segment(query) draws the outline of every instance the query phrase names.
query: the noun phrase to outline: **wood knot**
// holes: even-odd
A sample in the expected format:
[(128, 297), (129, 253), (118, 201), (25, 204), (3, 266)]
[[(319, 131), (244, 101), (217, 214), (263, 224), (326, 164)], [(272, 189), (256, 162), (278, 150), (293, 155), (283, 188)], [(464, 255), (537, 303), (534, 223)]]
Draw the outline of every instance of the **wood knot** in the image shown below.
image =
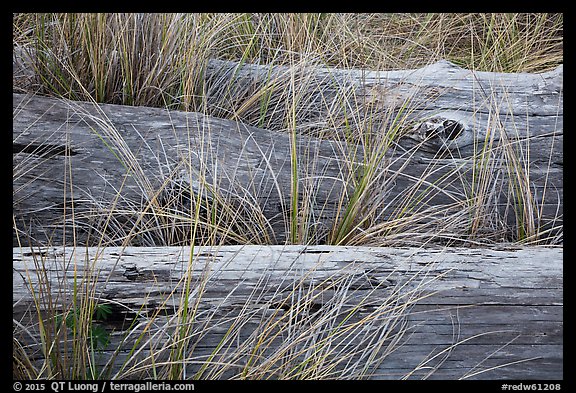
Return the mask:
[(143, 273), (141, 273), (136, 265), (132, 263), (126, 263), (128, 264), (123, 264), (122, 266), (125, 270), (123, 274), (128, 280), (134, 281), (138, 279), (141, 275)]
[(450, 141), (459, 137), (465, 129), (464, 125), (455, 120), (449, 119), (440, 118), (433, 118), (417, 124), (414, 128), (419, 137), (424, 140), (435, 138), (439, 138), (446, 141)]
[(423, 149), (435, 152), (458, 149), (469, 144), (472, 137), (472, 131), (464, 115), (457, 112), (444, 112), (417, 122), (413, 127), (409, 137), (420, 142)]

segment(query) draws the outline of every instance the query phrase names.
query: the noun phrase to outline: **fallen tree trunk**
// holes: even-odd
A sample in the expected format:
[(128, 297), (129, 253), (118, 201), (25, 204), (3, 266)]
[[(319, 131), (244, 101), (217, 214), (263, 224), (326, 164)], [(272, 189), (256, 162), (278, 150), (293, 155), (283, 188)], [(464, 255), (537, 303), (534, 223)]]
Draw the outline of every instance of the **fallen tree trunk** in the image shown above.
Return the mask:
[[(298, 216), (304, 216), (299, 241), (318, 244), (334, 238), (335, 227), (367, 171), (364, 159), (369, 156), (366, 146), (298, 134), (294, 148), (289, 134), (253, 127), (244, 123), (193, 113), (150, 108), (70, 102), (43, 97), (14, 94), (13, 152), (14, 156), (14, 244), (20, 244), (29, 234), (36, 244), (60, 244), (74, 240), (79, 244), (124, 244), (133, 223), (147, 221), (142, 212), (166, 212), (184, 217), (180, 226), (190, 226), (191, 202), (200, 194), (203, 199), (228, 204), (226, 220), (247, 236), (236, 242), (283, 243), (295, 234), (290, 224), (294, 216), (293, 197), (297, 195)], [(399, 213), (427, 217), (461, 214), (460, 227), (468, 216), (506, 226), (495, 237), (534, 237), (538, 233), (561, 240), (563, 195), (562, 68), (543, 74), (498, 74), (466, 71), (444, 61), (417, 70), (372, 72), (314, 69), (295, 70), (317, 80), (317, 94), (311, 92), (300, 105), (315, 111), (297, 110), (303, 121), (318, 125), (318, 119), (341, 116), (324, 112), (319, 108), (342, 98), (339, 91), (359, 97), (369, 117), (376, 106), (393, 114), (381, 118), (380, 137), (399, 124), (394, 113), (410, 108), (384, 156), (378, 160), (370, 186), (371, 199), (363, 204), (374, 207), (369, 216), (357, 218), (372, 223), (397, 222)], [(207, 102), (229, 99), (232, 89), (258, 89), (263, 84), (280, 87), (290, 70), (212, 61), (206, 71)], [(430, 231), (454, 238), (454, 233), (470, 231), (439, 220)], [(283, 100), (287, 92), (270, 87), (270, 100)], [(236, 120), (250, 121), (250, 116), (242, 117), (246, 110), (234, 113)], [(170, 244), (189, 243), (190, 236), (181, 236)], [(131, 244), (152, 244), (141, 236)], [(148, 227), (136, 229), (136, 233), (149, 233)], [(252, 226), (256, 222), (261, 223), (256, 231)], [(116, 210), (110, 221), (110, 209)]]
[[(314, 363), (318, 375), (327, 370), (333, 378), (353, 378), (361, 376), (377, 379), (526, 379), (555, 380), (563, 378), (563, 249), (536, 247), (511, 249), (332, 247), (328, 246), (229, 246), (221, 247), (195, 247), (192, 253), (190, 247), (166, 247), (13, 249), (13, 317), (24, 330), (15, 327), (14, 337), (36, 355), (38, 365), (43, 362), (37, 315), (43, 315), (45, 328), (50, 332), (50, 315), (66, 312), (84, 297), (83, 287), (98, 304), (108, 304), (113, 312), (107, 319), (94, 321), (111, 333), (109, 345), (97, 354), (98, 368), (108, 378), (151, 378), (151, 362), (162, 379), (162, 363), (179, 340), (177, 324), (183, 313), (183, 292), (189, 282), (188, 304), (195, 318), (188, 331), (190, 339), (186, 361), (188, 374), (208, 378), (239, 378), (244, 370), (244, 378), (289, 377), (288, 370)], [(130, 352), (139, 336), (143, 351)], [(79, 292), (73, 304), (74, 290)]]
[[(405, 175), (395, 179), (397, 189), (391, 191), (393, 195), (409, 189), (410, 177), (420, 178), (431, 166), (440, 171), (427, 178), (432, 184), (447, 173), (440, 168), (463, 164), (458, 176), (474, 183), (470, 176), (471, 168), (484, 160), (502, 161), (509, 167), (501, 174), (503, 167), (497, 164), (492, 167), (494, 177), (525, 177), (524, 186), (503, 181), (502, 189), (518, 187), (532, 190), (529, 199), (519, 203), (510, 200), (516, 198), (502, 190), (495, 199), (501, 207), (524, 203), (537, 205), (539, 225), (553, 227), (563, 223), (558, 209), (563, 203), (563, 66), (541, 74), (484, 72), (464, 69), (444, 60), (418, 69), (383, 71), (327, 68), (305, 63), (294, 67), (248, 64), (213, 59), (207, 63), (205, 87), (207, 100), (215, 108), (227, 107), (219, 103), (231, 101), (231, 97), (247, 97), (235, 106), (233, 112), (210, 113), (268, 127), (285, 123), (274, 110), (264, 121), (258, 107), (261, 103), (246, 104), (260, 91), (267, 91), (267, 106), (278, 107), (285, 101), (296, 107), (294, 112), (302, 131), (321, 136), (324, 129), (344, 128), (367, 128), (382, 132), (394, 127), (394, 119), (401, 118), (409, 129), (402, 130), (395, 153), (409, 150), (415, 143), (418, 149), (405, 167), (406, 159), (391, 160), (394, 169), (404, 171)], [(452, 184), (454, 177), (449, 175), (445, 184), (457, 194), (463, 187)], [(521, 221), (509, 216), (502, 219), (515, 226)], [(431, 204), (446, 204), (445, 194)], [(297, 103), (290, 99), (292, 93), (298, 96)], [(490, 152), (481, 159), (481, 151)], [(509, 165), (515, 160), (522, 165)], [(291, 82), (299, 87), (293, 89)]]
[[(371, 103), (378, 106), (398, 109), (408, 103), (414, 108), (431, 112), (449, 110), (459, 112), (470, 120), (476, 115), (499, 114), (504, 122), (512, 121), (511, 116), (524, 117), (513, 120), (523, 122), (541, 116), (561, 116), (563, 112), (563, 66), (558, 66), (555, 70), (538, 74), (522, 73), (500, 73), (468, 70), (444, 60), (416, 69), (383, 71), (325, 68), (319, 65), (304, 63), (294, 67), (261, 65), (211, 59), (206, 68), (206, 85), (208, 98), (217, 102), (226, 94), (230, 97), (237, 96), (249, 97), (266, 85), (271, 95), (281, 93), (274, 90), (276, 86), (286, 86), (285, 81), (292, 78), (311, 89), (307, 94), (302, 94), (302, 99), (309, 109), (323, 107), (317, 104), (322, 100), (330, 102), (336, 98), (341, 99), (345, 94), (354, 95), (357, 105), (361, 103)], [(523, 137), (528, 130), (522, 128), (519, 134)], [(315, 112), (310, 111), (305, 115), (310, 116)], [(316, 111), (321, 116), (327, 114)], [(230, 89), (239, 89), (231, 93)]]

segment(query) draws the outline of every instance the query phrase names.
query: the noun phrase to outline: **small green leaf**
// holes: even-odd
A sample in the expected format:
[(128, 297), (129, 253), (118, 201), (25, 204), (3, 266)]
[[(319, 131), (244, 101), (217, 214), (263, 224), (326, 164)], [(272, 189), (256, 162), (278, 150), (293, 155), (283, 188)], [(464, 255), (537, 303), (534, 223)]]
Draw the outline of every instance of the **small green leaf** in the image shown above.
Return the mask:
[(76, 319), (77, 313), (76, 315), (76, 310), (75, 310), (67, 313), (65, 319), (65, 324), (68, 328), (72, 329), (76, 326), (76, 322), (77, 318)]
[(91, 327), (90, 336), (91, 343), (94, 349), (105, 348), (110, 342), (110, 334), (100, 325), (96, 324)]
[(112, 310), (111, 305), (107, 304), (100, 304), (95, 307), (95, 319), (98, 320), (105, 320), (112, 314)]

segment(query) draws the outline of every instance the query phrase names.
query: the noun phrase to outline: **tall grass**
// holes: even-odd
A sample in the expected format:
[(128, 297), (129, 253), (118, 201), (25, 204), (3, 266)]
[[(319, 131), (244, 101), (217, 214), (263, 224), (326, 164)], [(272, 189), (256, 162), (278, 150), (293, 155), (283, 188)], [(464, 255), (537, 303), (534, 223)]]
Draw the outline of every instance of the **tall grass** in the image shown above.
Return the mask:
[[(387, 69), (419, 67), (443, 58), (472, 69), (511, 72), (533, 72), (551, 69), (562, 62), (562, 15), (518, 14), (15, 14), (13, 19), (14, 45), (27, 51), (34, 65), (32, 74), (14, 75), (14, 90), (59, 96), (74, 100), (183, 109), (240, 121), (290, 135), (291, 182), (284, 219), (289, 244), (375, 245), (426, 244), (435, 241), (477, 244), (509, 240), (537, 243), (547, 236), (535, 220), (540, 209), (529, 187), (530, 172), (526, 165), (529, 148), (507, 139), (495, 114), (468, 168), (463, 165), (450, 168), (445, 178), (429, 180), (439, 167), (431, 164), (420, 179), (413, 179), (403, 195), (388, 201), (384, 191), (398, 181), (419, 146), (405, 152), (393, 163), (388, 156), (413, 121), (411, 97), (397, 110), (379, 111), (340, 85), (318, 93), (319, 86), (327, 86), (306, 73), (306, 68), (319, 65), (346, 68)], [(94, 343), (95, 313), (104, 301), (95, 294), (99, 257), (93, 257), (87, 276), (77, 276), (70, 301), (51, 296), (69, 291), (41, 274), (34, 279), (35, 315), (27, 322), (14, 321), (14, 358), (21, 378), (243, 378), (367, 378), (402, 339), (404, 318), (419, 296), (418, 288), (404, 293), (399, 288), (359, 322), (353, 318), (373, 293), (360, 300), (346, 277), (313, 286), (304, 278), (294, 281), (288, 296), (277, 291), (270, 303), (286, 304), (285, 308), (255, 309), (249, 305), (260, 302), (266, 283), (254, 289), (238, 313), (219, 320), (221, 310), (199, 313), (202, 297), (210, 281), (209, 271), (197, 279), (191, 273), (196, 262), (192, 251), (186, 273), (165, 302), (175, 306), (171, 316), (156, 314), (134, 323), (104, 366), (96, 358), (99, 352)], [(124, 201), (121, 187), (111, 205), (93, 198), (90, 212), (67, 211), (65, 225), (76, 231), (87, 229), (100, 247), (111, 245), (173, 245), (274, 244), (276, 240), (256, 198), (266, 198), (245, 185), (234, 188), (234, 193), (222, 191), (217, 176), (209, 177), (211, 158), (209, 149), (195, 151), (190, 134), (181, 137), (189, 142), (187, 157), (171, 167), (162, 152), (144, 151), (157, 159), (162, 181), (156, 184), (145, 176), (134, 152), (124, 145), (121, 133), (103, 116), (85, 113), (71, 103), (70, 108), (98, 125), (93, 130), (116, 155), (142, 191), (143, 201)], [(336, 207), (317, 204), (317, 156), (299, 155), (305, 135), (335, 140), (343, 165), (337, 181), (345, 186)], [(234, 78), (223, 81), (207, 81), (204, 74), (209, 58), (289, 66), (288, 74), (246, 87), (233, 84)], [(516, 224), (512, 231), (497, 213), (496, 194), (506, 185)], [(227, 321), (220, 343), (211, 354), (194, 353), (208, 333), (215, 332)], [(321, 311), (310, 310), (315, 298), (330, 291), (332, 302)], [(324, 211), (336, 208), (335, 220), (328, 228), (319, 226)], [(448, 195), (454, 203), (437, 207), (427, 202), (438, 195)], [(24, 176), (32, 161), (15, 163), (14, 179)], [(258, 328), (246, 338), (243, 329), (258, 320)], [(15, 223), (22, 240), (21, 247), (26, 247), (26, 229)], [(199, 170), (194, 168), (192, 150), (205, 165)], [(74, 262), (60, 268), (61, 273), (74, 274)], [(461, 192), (450, 192), (455, 173)], [(66, 187), (73, 191), (73, 178), (66, 178)], [(48, 261), (38, 258), (36, 272)], [(39, 342), (30, 345), (27, 336), (40, 338)], [(124, 359), (119, 354), (127, 349), (131, 357)], [(69, 315), (74, 323), (61, 323)], [(82, 247), (70, 244), (77, 254)]]
[(13, 26), (15, 45), (36, 50), (37, 87), (40, 91), (86, 100), (88, 94), (97, 101), (132, 105), (165, 106), (176, 105), (182, 109), (199, 110), (203, 108), (203, 68), (208, 58), (219, 58), (266, 64), (289, 65), (306, 58), (328, 66), (374, 69), (402, 69), (419, 67), (441, 59), (448, 59), (464, 67), (478, 70), (512, 72), (536, 72), (550, 69), (563, 62), (563, 18), (561, 14), (154, 14), (15, 14)]
[[(14, 334), (17, 351), (14, 356), (26, 373), (25, 378), (92, 379), (150, 378), (161, 379), (186, 379), (191, 378), (214, 379), (344, 379), (369, 378), (402, 341), (407, 331), (406, 320), (413, 305), (417, 303), (425, 286), (434, 277), (427, 277), (426, 269), (389, 287), (386, 280), (367, 289), (362, 287), (372, 272), (363, 268), (363, 261), (354, 262), (351, 272), (365, 272), (360, 277), (356, 274), (346, 274), (347, 268), (333, 275), (317, 276), (315, 267), (308, 271), (290, 270), (283, 277), (262, 275), (246, 295), (239, 296), (236, 291), (245, 292), (246, 288), (232, 288), (224, 298), (214, 299), (214, 289), (221, 271), (214, 269), (210, 260), (203, 268), (193, 249), (188, 257), (174, 267), (183, 274), (167, 294), (163, 303), (130, 310), (92, 291), (97, 286), (85, 273), (98, 272), (102, 249), (69, 248), (57, 257), (37, 252), (34, 257), (37, 276), (28, 274), (26, 283), (38, 297), (36, 305), (24, 316), (31, 319), (26, 324), (19, 322)], [(122, 307), (116, 311), (133, 316), (118, 332), (107, 330), (112, 335), (102, 345), (95, 345), (96, 327), (100, 322), (94, 312), (103, 306)], [(72, 323), (61, 323), (68, 316), (72, 316)], [(65, 283), (74, 282), (75, 288), (66, 288)], [(142, 305), (148, 300), (143, 294)], [(63, 260), (67, 265), (57, 267)]]

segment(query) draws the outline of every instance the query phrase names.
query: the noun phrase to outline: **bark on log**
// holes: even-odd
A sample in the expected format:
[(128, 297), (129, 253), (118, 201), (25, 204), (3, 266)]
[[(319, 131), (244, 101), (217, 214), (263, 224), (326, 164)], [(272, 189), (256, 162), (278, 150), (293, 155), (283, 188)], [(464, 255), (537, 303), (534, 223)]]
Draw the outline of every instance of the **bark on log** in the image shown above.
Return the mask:
[[(406, 195), (417, 195), (425, 190), (428, 194), (409, 207), (419, 213), (446, 215), (453, 213), (486, 215), (513, 228), (534, 221), (533, 227), (562, 233), (563, 179), (563, 122), (562, 67), (544, 74), (502, 74), (467, 71), (444, 61), (416, 70), (379, 72), (314, 69), (293, 70), (236, 64), (213, 60), (206, 69), (207, 101), (227, 99), (231, 88), (254, 90), (273, 80), (276, 85), (290, 72), (298, 72), (316, 80), (317, 93), (308, 94), (297, 114), (317, 126), (326, 116), (315, 103), (341, 99), (340, 92), (353, 93), (364, 105), (398, 111), (410, 100), (410, 129), (401, 131), (405, 137), (395, 140), (379, 167), (378, 181), (373, 187), (382, 210), (377, 222), (393, 221), (398, 210), (406, 211)], [(38, 244), (70, 242), (74, 236), (77, 244), (98, 244), (97, 236), (70, 232), (71, 223), (94, 230), (111, 205), (128, 215), (138, 205), (160, 206), (157, 202), (171, 186), (169, 199), (180, 193), (178, 211), (192, 199), (185, 189), (201, 192), (207, 185), (195, 183), (203, 177), (211, 188), (203, 194), (208, 198), (245, 200), (232, 209), (245, 210), (230, 217), (253, 242), (283, 243), (287, 239), (292, 181), (289, 135), (201, 114), (140, 107), (65, 102), (49, 98), (13, 94), (14, 118), (13, 134), (15, 226), (27, 229)], [(354, 190), (350, 178), (362, 169), (363, 146), (345, 146), (339, 142), (299, 134), (297, 141), (299, 198), (309, 209), (308, 227), (302, 242), (324, 242), (338, 212)], [(470, 201), (479, 195), (470, 195), (487, 141), (491, 144), (489, 176), (493, 193), (484, 212), (475, 211)], [(251, 233), (250, 220), (269, 222), (267, 233)], [(271, 91), (271, 99), (281, 100), (286, 93)], [(122, 244), (111, 232), (109, 244)], [(22, 233), (15, 229), (14, 244)], [(350, 159), (350, 150), (357, 151), (354, 160)], [(72, 205), (75, 209), (75, 218), (69, 217)], [(444, 228), (450, 234), (456, 231), (450, 227)]]
[[(56, 313), (71, 308), (74, 288), (93, 287), (92, 298), (113, 307), (113, 316), (99, 323), (112, 333), (112, 343), (96, 357), (101, 367), (115, 353), (117, 363), (110, 377), (146, 378), (151, 369), (131, 370), (132, 365), (147, 358), (159, 367), (171, 349), (162, 346), (169, 342), (187, 276), (191, 284), (190, 306), (195, 310), (187, 375), (194, 375), (206, 361), (212, 362), (211, 370), (221, 378), (237, 378), (259, 342), (262, 358), (254, 359), (246, 378), (281, 376), (258, 374), (256, 365), (274, 355), (289, 366), (310, 356), (323, 365), (335, 365), (333, 372), (349, 366), (348, 378), (368, 364), (375, 366), (367, 370), (376, 379), (529, 379), (554, 380), (563, 378), (563, 252), (561, 248), (539, 247), (509, 249), (332, 247), (328, 246), (226, 246), (217, 248), (195, 247), (192, 259), (190, 247), (171, 247), (85, 248), (13, 249), (13, 278), (14, 320), (30, 329), (26, 333), (15, 327), (15, 338), (34, 347), (41, 347), (40, 338), (34, 332), (38, 316), (32, 291), (37, 294), (38, 308)], [(379, 342), (370, 361), (353, 352)], [(143, 351), (129, 354), (137, 336), (144, 328)], [(279, 356), (288, 341), (296, 344), (293, 352), (288, 351)], [(127, 367), (117, 376), (119, 364), (130, 356)], [(331, 344), (323, 347), (319, 344), (329, 337)], [(298, 356), (298, 350), (310, 346)], [(325, 363), (318, 361), (326, 353)]]

